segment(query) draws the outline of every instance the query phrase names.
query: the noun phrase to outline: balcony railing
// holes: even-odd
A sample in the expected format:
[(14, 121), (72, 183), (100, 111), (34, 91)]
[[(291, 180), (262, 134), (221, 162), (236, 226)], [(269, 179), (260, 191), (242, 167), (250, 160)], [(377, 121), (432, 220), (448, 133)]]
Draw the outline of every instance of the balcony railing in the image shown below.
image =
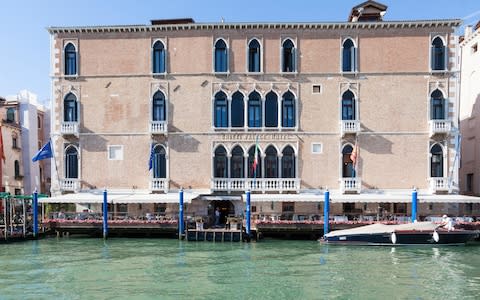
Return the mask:
[(169, 180), (166, 178), (152, 178), (150, 181), (150, 190), (153, 191), (161, 191), (168, 192), (169, 185), (168, 187)]
[(167, 132), (167, 122), (165, 121), (150, 121), (150, 133), (153, 134), (166, 134)]
[(359, 132), (360, 132), (360, 122), (357, 120), (342, 120), (340, 124), (341, 128), (341, 135), (343, 136), (346, 134), (355, 134)]
[(66, 178), (60, 180), (60, 189), (63, 191), (78, 191), (80, 186), (80, 183), (79, 179), (75, 178)]
[(213, 178), (211, 187), (213, 191), (225, 191), (229, 192), (236, 191), (244, 191), (248, 190), (252, 191), (269, 192), (299, 192), (300, 188), (300, 178), (260, 178), (256, 179), (250, 178)]
[(62, 121), (60, 130), (61, 134), (66, 135), (73, 135), (78, 136), (79, 134), (79, 122), (63, 122)]
[(436, 134), (446, 134), (450, 132), (451, 130), (451, 121), (447, 120), (430, 120), (429, 123), (429, 132), (430, 136), (434, 136)]
[(430, 192), (434, 193), (437, 192), (445, 192), (449, 190), (449, 178), (447, 177), (431, 177), (430, 179), (429, 177), (429, 182)]
[(351, 192), (353, 192), (360, 193), (361, 189), (361, 178), (355, 177), (351, 177), (353, 178), (341, 178), (340, 181), (340, 188), (342, 193)]

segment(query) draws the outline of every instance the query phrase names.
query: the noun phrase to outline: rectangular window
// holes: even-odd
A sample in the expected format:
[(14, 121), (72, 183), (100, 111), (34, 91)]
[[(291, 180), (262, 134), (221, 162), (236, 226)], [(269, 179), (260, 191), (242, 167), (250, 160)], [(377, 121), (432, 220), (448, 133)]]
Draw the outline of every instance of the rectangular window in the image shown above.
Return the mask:
[(17, 195), (21, 195), (21, 189), (15, 188), (14, 192), (16, 196)]
[(477, 52), (478, 50), (478, 44), (477, 43), (473, 45), (471, 49), (472, 49), (472, 54)]
[(282, 205), (282, 212), (294, 212), (294, 202), (283, 202)]
[(251, 209), (251, 211), (255, 213), (257, 211), (256, 206), (252, 206)]
[(474, 174), (472, 173), (470, 173), (466, 175), (466, 191), (469, 192), (473, 192), (473, 182)]
[(321, 86), (322, 85), (313, 85), (312, 88), (312, 93), (315, 94), (321, 94), (322, 91)]
[(112, 145), (108, 146), (108, 159), (111, 160), (123, 160), (123, 145)]
[(407, 210), (407, 204), (405, 203), (394, 203), (394, 213), (401, 214), (405, 214)]
[(164, 214), (166, 210), (166, 204), (164, 203), (155, 203), (154, 206), (154, 212), (158, 214)]
[(323, 151), (323, 145), (320, 143), (312, 143), (312, 154), (321, 154)]

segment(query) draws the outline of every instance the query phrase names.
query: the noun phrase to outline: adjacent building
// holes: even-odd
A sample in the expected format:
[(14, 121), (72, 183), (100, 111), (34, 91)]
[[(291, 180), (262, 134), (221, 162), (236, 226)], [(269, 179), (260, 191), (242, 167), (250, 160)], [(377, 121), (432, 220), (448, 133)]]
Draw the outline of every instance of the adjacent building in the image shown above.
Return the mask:
[(0, 107), (3, 147), (5, 158), (3, 164), (2, 185), (5, 191), (15, 195), (32, 194), (35, 189), (41, 193), (49, 194), (50, 188), (50, 162), (46, 160), (36, 163), (32, 163), (31, 159), (34, 155), (49, 138), (50, 131), (49, 127), (50, 121), (50, 116), (48, 111), (42, 104), (37, 101), (37, 96), (30, 92), (24, 90), (13, 96), (10, 96), (0, 99)]
[(474, 27), (470, 26), (466, 27), (462, 42), (460, 43), (461, 51), (461, 83), (460, 112), (459, 116), (460, 120), (461, 139), (462, 152), (460, 170), (460, 189), (463, 194), (480, 196), (480, 84), (480, 21)]
[(184, 188), (188, 215), (211, 216), (218, 206), (223, 216), (244, 214), (245, 191), (252, 191), (252, 211), (254, 217), (311, 218), (322, 214), (323, 193), (328, 189), (331, 194), (333, 213), (350, 217), (361, 215), (409, 215), (411, 193), (415, 188), (419, 193), (420, 216), (444, 214), (479, 214), (469, 204), (473, 198), (458, 195), (459, 134), (458, 113), (459, 86), (458, 37), (453, 34), (461, 20), (383, 21), (387, 7), (374, 1), (367, 1), (353, 8), (347, 22), (275, 23), (196, 23), (191, 19), (153, 20), (150, 25), (51, 27), (52, 117), (52, 135), (56, 167), (52, 169), (52, 201), (81, 203), (81, 209), (98, 207), (104, 187), (110, 192), (110, 209), (116, 213), (141, 214), (148, 212), (175, 214), (178, 210), (178, 190)]

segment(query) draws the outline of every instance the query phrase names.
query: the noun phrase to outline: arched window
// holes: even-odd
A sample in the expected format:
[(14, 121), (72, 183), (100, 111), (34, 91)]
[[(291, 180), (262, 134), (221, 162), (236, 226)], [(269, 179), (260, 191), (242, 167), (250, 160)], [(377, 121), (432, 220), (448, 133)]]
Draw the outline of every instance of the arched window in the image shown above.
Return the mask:
[(257, 39), (254, 39), (249, 42), (248, 47), (248, 72), (261, 72), (261, 51), (260, 44)]
[(248, 126), (252, 128), (257, 127), (261, 127), (262, 125), (262, 105), (260, 96), (258, 92), (254, 91), (249, 95), (248, 106)]
[(164, 94), (160, 91), (157, 91), (154, 95), (152, 101), (152, 121), (165, 121), (166, 119), (166, 103)]
[(156, 145), (154, 149), (153, 164), (152, 168), (153, 170), (153, 177), (156, 178), (166, 178), (166, 152), (164, 147), (160, 145)]
[(282, 72), (296, 72), (295, 49), (294, 43), (289, 39), (287, 39), (283, 42), (282, 47)]
[(231, 162), (231, 178), (243, 178), (245, 177), (244, 168), (244, 153), (243, 149), (239, 146), (235, 146), (232, 151)]
[(433, 39), (431, 46), (431, 69), (434, 70), (445, 70), (446, 68), (446, 49), (443, 40), (439, 37), (437, 35), (437, 37)]
[(355, 104), (355, 98), (353, 93), (349, 90), (342, 95), (342, 120), (356, 120), (356, 116), (355, 109), (356, 111)]
[(441, 91), (437, 89), (431, 93), (431, 119), (434, 120), (444, 120), (445, 118), (445, 100)]
[(228, 51), (227, 46), (224, 40), (223, 39), (219, 39), (215, 44), (215, 49), (214, 68), (215, 72), (227, 72), (228, 70)]
[(342, 51), (342, 71), (345, 72), (352, 72), (356, 71), (356, 49), (354, 44), (352, 40), (350, 39), (346, 39), (343, 44)]
[(11, 107), (7, 109), (6, 116), (6, 122), (9, 123), (14, 123), (15, 121), (15, 108)]
[(227, 154), (225, 149), (223, 146), (219, 146), (215, 151), (214, 162), (214, 177), (217, 178), (228, 178), (227, 169)]
[(160, 41), (156, 41), (153, 46), (152, 57), (152, 64), (153, 62), (152, 68), (152, 72), (155, 74), (160, 74), (165, 73), (166, 68), (165, 67), (166, 56), (165, 53), (165, 48), (164, 44)]
[(278, 178), (278, 155), (277, 150), (272, 146), (268, 146), (265, 152), (265, 178)]
[(15, 160), (14, 163), (14, 174), (15, 178), (21, 177), (20, 176), (20, 164), (18, 160)]
[(76, 96), (72, 93), (70, 93), (65, 96), (64, 101), (64, 121), (67, 122), (78, 122), (78, 115), (77, 100)]
[(76, 148), (72, 146), (68, 146), (66, 149), (65, 154), (65, 178), (78, 178), (78, 152)]
[(443, 177), (443, 151), (442, 147), (438, 144), (436, 144), (431, 148), (430, 152), (431, 156), (431, 163), (430, 161), (431, 167), (431, 177)]
[(278, 127), (278, 99), (277, 95), (273, 92), (269, 92), (266, 96), (265, 105), (265, 126), (268, 127)]
[(345, 145), (342, 151), (342, 177), (344, 178), (355, 177), (355, 172), (351, 158), (351, 154), (354, 148), (350, 145)]
[(227, 127), (228, 127), (228, 111), (227, 98), (224, 92), (219, 92), (215, 95), (214, 106), (214, 126), (218, 128)]
[(65, 62), (64, 71), (64, 75), (76, 75), (77, 73), (77, 53), (75, 47), (72, 43), (68, 43), (65, 47), (64, 52), (64, 64)]
[(237, 91), (232, 95), (231, 108), (231, 126), (234, 127), (244, 127), (244, 98), (243, 94)]
[(282, 127), (295, 127), (295, 102), (294, 95), (289, 91), (283, 95), (282, 100)]
[(295, 178), (295, 154), (293, 148), (290, 146), (286, 146), (282, 152), (283, 156), (282, 157), (282, 178)]
[(255, 150), (256, 146), (255, 145), (251, 147), (250, 148), (248, 152), (248, 177), (251, 178), (259, 178), (263, 175), (261, 175), (262, 165), (261, 154), (259, 149), (258, 148), (257, 153), (256, 164), (255, 161)]

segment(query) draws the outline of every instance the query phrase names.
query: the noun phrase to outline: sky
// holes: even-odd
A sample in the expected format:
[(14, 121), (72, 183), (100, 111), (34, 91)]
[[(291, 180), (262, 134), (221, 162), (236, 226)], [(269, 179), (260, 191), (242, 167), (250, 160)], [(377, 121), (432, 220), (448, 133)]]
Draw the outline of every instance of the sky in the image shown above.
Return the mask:
[[(50, 63), (50, 38), (46, 28), (52, 26), (80, 26), (149, 24), (151, 19), (191, 18), (200, 23), (220, 22), (222, 18), (227, 22), (342, 22), (346, 21), (352, 7), (365, 1), (361, 0), (243, 0), (236, 1), (222, 0), (81, 0), (74, 1), (55, 0), (0, 0), (0, 96), (14, 95), (25, 89), (37, 94), (40, 101), (46, 103), (51, 98)], [(474, 24), (480, 20), (480, 0), (377, 0), (388, 7), (384, 20), (390, 21), (399, 20), (464, 19), (464, 25)]]

